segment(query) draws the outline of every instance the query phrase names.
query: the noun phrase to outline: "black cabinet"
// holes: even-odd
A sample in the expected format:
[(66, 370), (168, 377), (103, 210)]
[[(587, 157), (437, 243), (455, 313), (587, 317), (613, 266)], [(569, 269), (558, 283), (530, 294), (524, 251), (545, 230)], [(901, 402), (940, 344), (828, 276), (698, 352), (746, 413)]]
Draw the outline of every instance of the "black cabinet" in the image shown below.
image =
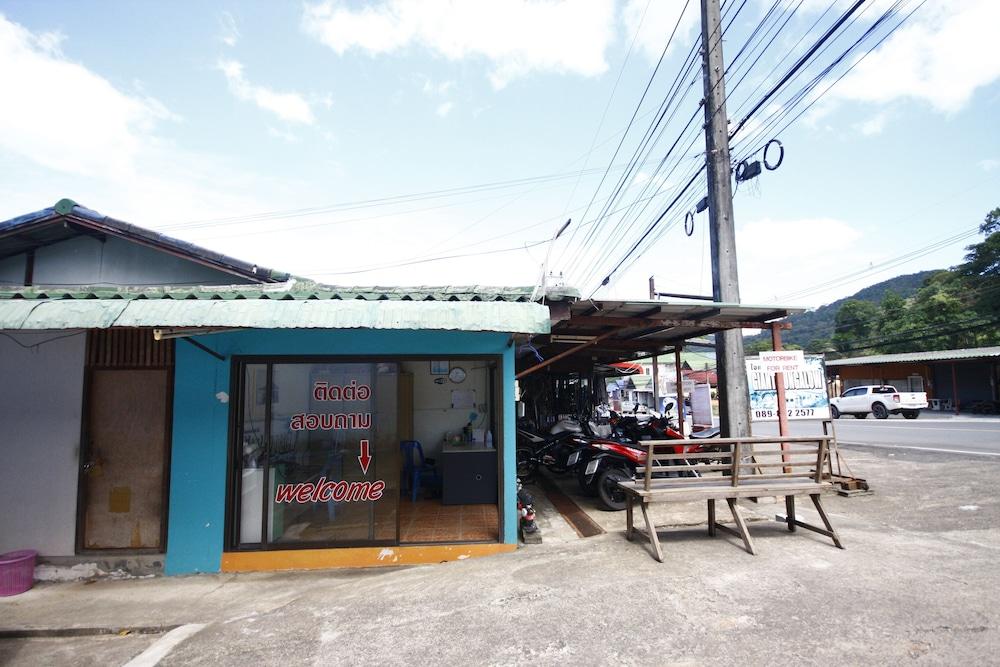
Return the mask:
[(441, 454), (442, 490), (442, 503), (446, 505), (465, 504), (497, 504), (498, 492), (497, 450), (491, 448), (454, 446), (445, 446)]

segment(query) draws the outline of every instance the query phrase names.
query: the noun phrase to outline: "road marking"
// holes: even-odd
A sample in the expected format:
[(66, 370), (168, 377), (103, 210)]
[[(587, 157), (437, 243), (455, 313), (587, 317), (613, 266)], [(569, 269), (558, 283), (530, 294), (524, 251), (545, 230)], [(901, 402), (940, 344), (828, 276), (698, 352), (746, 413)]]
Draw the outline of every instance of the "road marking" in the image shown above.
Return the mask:
[[(1000, 432), (1000, 428), (974, 429), (976, 428), (952, 428), (926, 427), (900, 424), (891, 426), (891, 428), (900, 429), (907, 429), (925, 431), (933, 430), (938, 431), (962, 432), (983, 433), (987, 433)], [(866, 427), (873, 428), (883, 428), (880, 426), (876, 426), (874, 422), (869, 424), (859, 424), (846, 427), (847, 428), (862, 428)]]
[(154, 667), (178, 645), (204, 628), (206, 624), (186, 624), (171, 630), (140, 654), (124, 665), (124, 667)]
[(876, 444), (855, 442), (838, 441), (838, 444), (843, 445), (866, 447), (896, 449), (909, 449), (921, 451), (927, 451), (957, 454), (988, 456), (1000, 457), (1000, 452), (990, 452), (948, 449), (944, 448), (922, 447), (917, 446), (895, 445)]

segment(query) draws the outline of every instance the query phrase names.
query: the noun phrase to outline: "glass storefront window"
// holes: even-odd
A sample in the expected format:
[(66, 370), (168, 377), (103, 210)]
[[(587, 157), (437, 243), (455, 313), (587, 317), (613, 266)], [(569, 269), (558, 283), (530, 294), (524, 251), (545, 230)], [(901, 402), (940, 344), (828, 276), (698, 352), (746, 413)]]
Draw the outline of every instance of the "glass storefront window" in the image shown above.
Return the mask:
[(394, 543), (397, 539), (397, 515), (399, 492), (399, 442), (396, 429), (398, 365), (393, 363), (276, 363), (244, 365), (242, 376), (242, 459), (238, 541), (244, 545), (260, 544), (266, 516), (266, 545)]

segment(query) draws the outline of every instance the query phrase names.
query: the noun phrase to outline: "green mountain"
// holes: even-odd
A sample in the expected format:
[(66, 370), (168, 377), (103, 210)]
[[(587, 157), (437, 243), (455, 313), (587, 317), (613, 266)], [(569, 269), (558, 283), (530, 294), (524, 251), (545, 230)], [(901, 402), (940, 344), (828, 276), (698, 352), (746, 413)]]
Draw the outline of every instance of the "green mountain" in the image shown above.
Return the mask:
[[(833, 334), (836, 314), (842, 305), (851, 299), (871, 302), (878, 305), (886, 293), (891, 290), (905, 299), (914, 295), (926, 279), (940, 270), (930, 270), (911, 274), (901, 275), (865, 288), (850, 296), (801, 314), (792, 316), (787, 319), (792, 325), (792, 329), (783, 332), (782, 339), (785, 344), (795, 344), (807, 349), (810, 342), (816, 339), (829, 339)], [(770, 340), (770, 333), (744, 338), (746, 347), (763, 338)]]

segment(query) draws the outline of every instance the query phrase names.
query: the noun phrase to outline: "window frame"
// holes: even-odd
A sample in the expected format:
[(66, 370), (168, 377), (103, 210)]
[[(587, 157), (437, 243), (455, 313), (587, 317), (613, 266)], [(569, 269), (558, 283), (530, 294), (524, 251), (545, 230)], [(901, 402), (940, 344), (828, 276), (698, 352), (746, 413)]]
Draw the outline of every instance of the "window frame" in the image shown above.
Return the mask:
[[(503, 354), (439, 354), (331, 355), (232, 355), (230, 365), (228, 432), (226, 440), (227, 454), (225, 511), (223, 552), (248, 552), (367, 547), (392, 547), (405, 546), (400, 544), (399, 499), (397, 499), (395, 540), (329, 541), (273, 544), (267, 541), (267, 533), (262, 533), (260, 544), (241, 544), (239, 540), (239, 500), (241, 496), (241, 478), (236, 463), (242, 460), (242, 445), (236, 441), (242, 422), (244, 400), (242, 379), (246, 365), (263, 364), (267, 367), (267, 384), (271, 385), (274, 364), (396, 363), (445, 359), (466, 362), (482, 361), (495, 364), (487, 373), (487, 391), (492, 396), (491, 420), (496, 426), (493, 442), (497, 452), (498, 508), (498, 543), (503, 543), (505, 526), (504, 507), (514, 498), (507, 498), (504, 471), (504, 418), (506, 402), (503, 389), (505, 366)], [(268, 434), (270, 429), (270, 400), (266, 411)], [(441, 544), (481, 544), (484, 542), (458, 542), (449, 541)], [(271, 461), (267, 460), (265, 470), (269, 470)], [(265, 490), (269, 476), (265, 473)]]

